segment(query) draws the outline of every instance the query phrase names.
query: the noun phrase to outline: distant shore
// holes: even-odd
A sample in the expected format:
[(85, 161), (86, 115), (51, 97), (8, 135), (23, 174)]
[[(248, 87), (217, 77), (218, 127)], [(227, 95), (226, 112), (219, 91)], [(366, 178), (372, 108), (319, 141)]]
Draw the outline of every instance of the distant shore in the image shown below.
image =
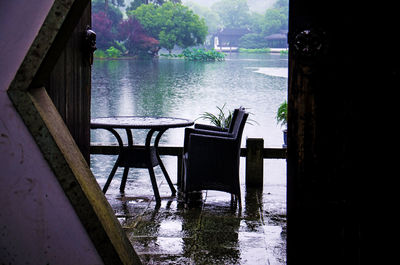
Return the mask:
[(253, 49), (244, 49), (236, 47), (220, 47), (216, 48), (213, 48), (217, 51), (226, 53), (237, 52), (241, 52), (241, 50), (247, 50), (251, 51), (253, 50), (255, 51), (260, 50), (261, 52), (265, 52), (263, 50), (268, 53), (275, 53), (288, 52), (289, 49), (287, 48), (271, 48)]
[[(226, 53), (272, 53), (277, 54), (286, 53), (290, 50), (287, 48), (268, 48), (264, 51), (261, 50), (265, 50), (263, 49), (245, 49), (249, 51), (244, 52), (235, 47), (229, 48), (225, 47), (222, 49), (215, 49), (215, 51)], [(100, 60), (131, 60), (138, 59), (138, 56), (131, 56), (111, 57), (100, 57), (94, 56), (95, 59)], [(175, 56), (170, 58), (168, 59), (184, 59), (183, 57)], [(161, 54), (153, 58), (157, 58), (163, 57)]]

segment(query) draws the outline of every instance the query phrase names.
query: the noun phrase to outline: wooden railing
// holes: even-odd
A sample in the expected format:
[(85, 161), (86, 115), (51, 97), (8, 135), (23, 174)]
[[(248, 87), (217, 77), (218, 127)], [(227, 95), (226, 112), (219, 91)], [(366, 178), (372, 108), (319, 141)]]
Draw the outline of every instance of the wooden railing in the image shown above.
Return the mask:
[[(240, 156), (246, 158), (246, 186), (252, 186), (259, 187), (263, 185), (264, 159), (286, 159), (286, 148), (264, 148), (264, 140), (261, 138), (246, 138), (246, 147), (241, 149)], [(183, 147), (175, 146), (159, 146), (158, 149), (160, 155), (173, 156), (177, 156), (177, 163), (178, 185), (180, 185), (179, 181), (182, 174), (181, 170)], [(90, 154), (113, 155), (118, 155), (119, 151), (118, 145), (109, 145), (93, 144), (90, 148)]]

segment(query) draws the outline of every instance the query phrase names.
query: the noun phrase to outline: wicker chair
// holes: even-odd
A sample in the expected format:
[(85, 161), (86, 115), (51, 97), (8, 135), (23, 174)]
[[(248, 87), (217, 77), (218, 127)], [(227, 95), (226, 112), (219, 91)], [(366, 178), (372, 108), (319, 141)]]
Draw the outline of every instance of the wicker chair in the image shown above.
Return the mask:
[[(199, 130), (194, 130), (190, 128), (185, 129), (184, 146), (184, 153), (187, 153), (188, 142), (190, 138), (189, 134), (194, 132), (198, 134), (207, 134), (210, 132), (206, 132), (208, 131), (221, 132), (228, 133), (232, 133), (234, 126), (238, 113), (240, 109), (235, 109), (232, 115), (232, 117), (230, 125), (228, 128), (224, 128), (216, 126), (196, 123), (194, 126), (194, 128)], [(207, 131), (203, 131), (204, 130), (205, 130)]]
[(189, 128), (185, 129), (185, 141), (183, 163), (183, 191), (185, 195), (193, 191), (210, 190), (215, 190), (228, 192), (235, 196), (241, 206), (240, 192), (239, 169), (241, 140), (243, 131), (248, 115), (243, 108), (235, 110), (231, 124), (228, 130), (207, 129)]

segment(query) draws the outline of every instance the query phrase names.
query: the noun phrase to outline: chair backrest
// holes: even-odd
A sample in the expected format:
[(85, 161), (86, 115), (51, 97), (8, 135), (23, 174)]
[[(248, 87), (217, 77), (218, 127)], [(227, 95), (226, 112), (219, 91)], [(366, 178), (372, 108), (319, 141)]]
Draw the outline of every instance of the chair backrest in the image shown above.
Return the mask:
[(234, 112), (233, 112), (231, 121), (228, 129), (228, 133), (233, 133), (234, 124), (235, 124), (238, 114), (240, 109), (234, 109)]
[(239, 110), (238, 108), (237, 115), (235, 121), (230, 128), (232, 127), (232, 131), (233, 137), (237, 139), (241, 139), (241, 138), (246, 121), (249, 114), (247, 113), (246, 113), (244, 108), (240, 108)]

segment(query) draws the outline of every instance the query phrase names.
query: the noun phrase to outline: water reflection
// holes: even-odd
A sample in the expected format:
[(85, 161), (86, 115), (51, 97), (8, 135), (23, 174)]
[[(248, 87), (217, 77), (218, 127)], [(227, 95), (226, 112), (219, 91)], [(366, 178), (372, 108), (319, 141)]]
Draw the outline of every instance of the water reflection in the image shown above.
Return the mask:
[(244, 227), (246, 227), (247, 232), (256, 232), (260, 230), (260, 226), (263, 225), (259, 222), (257, 221), (261, 218), (262, 208), (263, 208), (262, 201), (262, 193), (263, 193), (262, 189), (260, 189), (246, 188), (245, 198), (245, 202), (244, 215), (247, 217), (243, 219), (244, 223)]

